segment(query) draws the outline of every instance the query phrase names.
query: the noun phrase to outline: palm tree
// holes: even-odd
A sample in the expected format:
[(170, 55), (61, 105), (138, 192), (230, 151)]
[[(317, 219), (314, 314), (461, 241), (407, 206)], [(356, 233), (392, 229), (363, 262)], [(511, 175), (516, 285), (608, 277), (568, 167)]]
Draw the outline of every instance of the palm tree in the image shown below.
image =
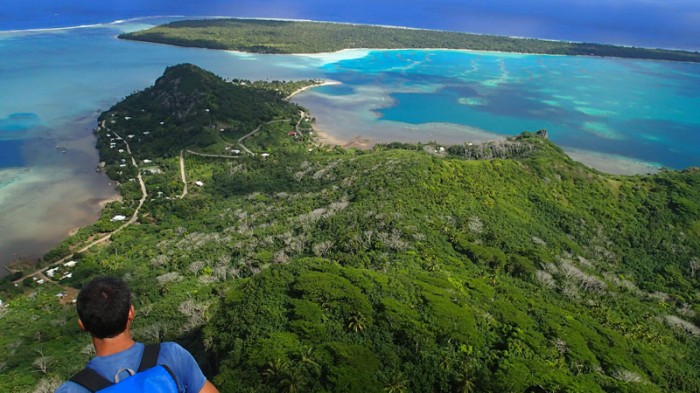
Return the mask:
[(282, 393), (296, 393), (300, 391), (300, 381), (301, 383), (299, 376), (293, 372), (289, 372), (279, 381), (278, 385)]
[(299, 356), (299, 360), (301, 365), (305, 365), (314, 368), (314, 369), (319, 367), (318, 363), (315, 361), (314, 352), (314, 348), (311, 346), (309, 346), (300, 351)]
[(288, 367), (287, 363), (277, 357), (274, 361), (268, 363), (268, 364), (263, 370), (261, 374), (263, 379), (267, 382), (275, 383), (281, 380), (286, 372)]
[(348, 329), (357, 333), (364, 331), (365, 327), (365, 323), (364, 318), (361, 313), (357, 312), (352, 315), (351, 315), (347, 324)]
[(399, 371), (400, 372), (393, 373), (388, 379), (387, 385), (384, 387), (383, 391), (389, 393), (406, 393), (408, 381), (403, 373)]
[(455, 382), (454, 389), (455, 387), (455, 392), (460, 393), (475, 393), (475, 386), (471, 379), (469, 374), (466, 370), (459, 374)]

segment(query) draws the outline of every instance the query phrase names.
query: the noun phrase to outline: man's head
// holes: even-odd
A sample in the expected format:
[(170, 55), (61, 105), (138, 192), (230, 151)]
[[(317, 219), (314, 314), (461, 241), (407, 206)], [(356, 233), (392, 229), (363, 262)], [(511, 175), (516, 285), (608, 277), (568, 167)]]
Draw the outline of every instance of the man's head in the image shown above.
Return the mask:
[(93, 280), (82, 288), (77, 298), (77, 311), (80, 319), (79, 323), (82, 328), (96, 338), (112, 338), (125, 331), (129, 322), (133, 317), (133, 311), (131, 303), (131, 293), (126, 283), (115, 277), (101, 277)]

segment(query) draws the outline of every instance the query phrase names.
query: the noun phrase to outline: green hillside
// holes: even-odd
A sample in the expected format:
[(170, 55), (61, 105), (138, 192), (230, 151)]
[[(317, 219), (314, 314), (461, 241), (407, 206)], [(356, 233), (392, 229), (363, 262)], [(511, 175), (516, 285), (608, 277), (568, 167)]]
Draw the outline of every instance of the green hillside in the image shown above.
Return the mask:
[[(630, 177), (602, 174), (571, 160), (540, 131), (480, 146), (386, 144), (367, 151), (318, 146), (309, 132), (309, 117), (274, 93), (286, 86), (227, 82), (189, 65), (170, 68), (153, 87), (131, 96), (102, 115), (107, 124), (97, 131), (100, 150), (110, 150), (107, 134), (134, 134), (164, 126), (156, 141), (142, 141), (135, 154), (139, 167), (119, 169), (120, 158), (108, 157), (108, 171), (119, 183), (124, 200), (108, 205), (101, 220), (68, 239), (44, 258), (47, 264), (120, 225), (109, 220), (116, 214), (132, 215), (142, 195), (134, 176), (141, 173), (148, 195), (133, 224), (112, 235), (110, 240), (73, 256), (72, 276), (57, 280), (70, 270), (61, 264), (54, 283), (39, 284), (28, 278), (18, 288), (6, 281), (1, 288), (6, 305), (0, 308), (0, 348), (5, 348), (0, 391), (30, 391), (57, 383), (81, 368), (90, 355), (89, 338), (77, 330), (73, 306), (60, 304), (54, 296), (104, 273), (123, 277), (136, 293), (135, 337), (142, 341), (177, 340), (190, 349), (222, 392), (700, 392), (700, 171), (693, 169)], [(219, 139), (209, 144), (196, 142), (211, 130), (200, 108), (211, 109)], [(239, 139), (262, 124), (258, 132), (241, 141), (253, 154), (230, 152)], [(182, 149), (189, 192), (184, 197), (178, 158)], [(216, 114), (233, 105), (241, 113)], [(241, 130), (219, 131), (240, 122)], [(188, 86), (198, 93), (179, 94)], [(249, 112), (265, 106), (263, 114)]]
[[(159, 157), (177, 155), (184, 147), (208, 150), (214, 149), (229, 138), (249, 131), (261, 124), (274, 119), (297, 117), (300, 109), (297, 105), (289, 103), (284, 99), (296, 89), (316, 82), (304, 81), (291, 83), (271, 82), (255, 82), (235, 80), (228, 83), (218, 76), (188, 63), (168, 68), (152, 87), (128, 97), (116, 105), (107, 113), (102, 115), (100, 119), (106, 121), (110, 127), (123, 130), (138, 137), (133, 145), (134, 152), (139, 156)], [(99, 139), (101, 159), (110, 158), (103, 139)]]
[(207, 19), (178, 21), (135, 32), (121, 34), (119, 38), (131, 40), (191, 47), (232, 50), (257, 53), (311, 53), (334, 52), (344, 49), (363, 48), (401, 49), (416, 48), (437, 48), (545, 54), (599, 56), (696, 62), (700, 61), (700, 53), (687, 51), (630, 47), (591, 43), (581, 43), (453, 32), (350, 24), (291, 21), (236, 19)]

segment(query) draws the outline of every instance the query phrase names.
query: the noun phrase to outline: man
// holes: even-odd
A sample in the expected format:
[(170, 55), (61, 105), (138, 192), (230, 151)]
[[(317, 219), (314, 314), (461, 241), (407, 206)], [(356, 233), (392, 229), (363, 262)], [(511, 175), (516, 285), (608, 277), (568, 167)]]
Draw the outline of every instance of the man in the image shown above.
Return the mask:
[[(139, 367), (145, 346), (141, 343), (135, 342), (131, 337), (130, 329), (135, 313), (131, 300), (131, 293), (126, 283), (119, 279), (111, 277), (95, 278), (83, 288), (77, 298), (78, 323), (81, 329), (90, 333), (96, 353), (95, 357), (86, 366), (111, 382), (118, 382), (133, 375)], [(198, 365), (190, 353), (179, 345), (173, 342), (161, 343), (157, 363), (168, 366), (174, 376), (180, 393), (218, 393), (217, 389), (206, 379)], [(90, 391), (72, 381), (68, 381), (59, 387), (55, 393), (82, 393)]]

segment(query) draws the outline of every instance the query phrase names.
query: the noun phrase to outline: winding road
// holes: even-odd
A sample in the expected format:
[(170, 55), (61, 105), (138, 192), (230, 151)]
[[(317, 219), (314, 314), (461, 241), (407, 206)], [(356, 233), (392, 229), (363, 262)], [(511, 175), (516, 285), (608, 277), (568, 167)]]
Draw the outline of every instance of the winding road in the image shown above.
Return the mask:
[[(144, 180), (140, 171), (138, 171), (138, 164), (127, 141), (114, 131), (110, 130), (110, 132), (122, 140), (130, 157), (132, 165), (137, 169), (137, 177), (140, 187), (142, 195), (136, 208), (132, 216), (123, 224), (114, 230), (93, 241), (67, 256), (42, 268), (21, 277), (12, 283), (20, 283), (27, 278), (36, 276), (60, 286), (59, 283), (51, 279), (44, 274), (46, 270), (57, 266), (64, 263), (72, 258), (75, 254), (84, 252), (96, 245), (107, 241), (115, 234), (121, 231), (138, 220), (138, 215), (148, 195)], [(200, 153), (189, 150), (182, 150), (180, 153), (180, 172), (183, 185), (183, 191), (179, 198), (184, 198), (188, 193), (184, 156), (185, 151), (186, 153), (207, 157), (224, 158), (239, 158), (234, 156), (217, 155)], [(249, 154), (256, 155), (241, 142), (259, 132), (262, 127), (269, 124), (280, 122), (290, 121), (290, 119), (281, 119), (264, 123), (249, 133), (238, 139), (237, 144)], [(304, 117), (303, 111), (301, 117), (296, 126), (296, 130)], [(105, 121), (102, 121), (99, 128), (105, 128)]]
[[(183, 185), (183, 191), (179, 198), (182, 199), (188, 194), (188, 189), (186, 175), (184, 156), (184, 153), (186, 153), (203, 157), (230, 159), (238, 159), (240, 156), (210, 154), (197, 152), (188, 149), (186, 150), (181, 150), (180, 155), (180, 168), (181, 178)], [(259, 132), (262, 127), (269, 124), (280, 122), (290, 121), (290, 119), (281, 119), (267, 122), (262, 124), (252, 131), (237, 140), (237, 144), (250, 155), (254, 156), (255, 154), (245, 146), (242, 142), (246, 139)], [(300, 123), (304, 117), (304, 113), (301, 111), (301, 118), (296, 126), (297, 131)]]

